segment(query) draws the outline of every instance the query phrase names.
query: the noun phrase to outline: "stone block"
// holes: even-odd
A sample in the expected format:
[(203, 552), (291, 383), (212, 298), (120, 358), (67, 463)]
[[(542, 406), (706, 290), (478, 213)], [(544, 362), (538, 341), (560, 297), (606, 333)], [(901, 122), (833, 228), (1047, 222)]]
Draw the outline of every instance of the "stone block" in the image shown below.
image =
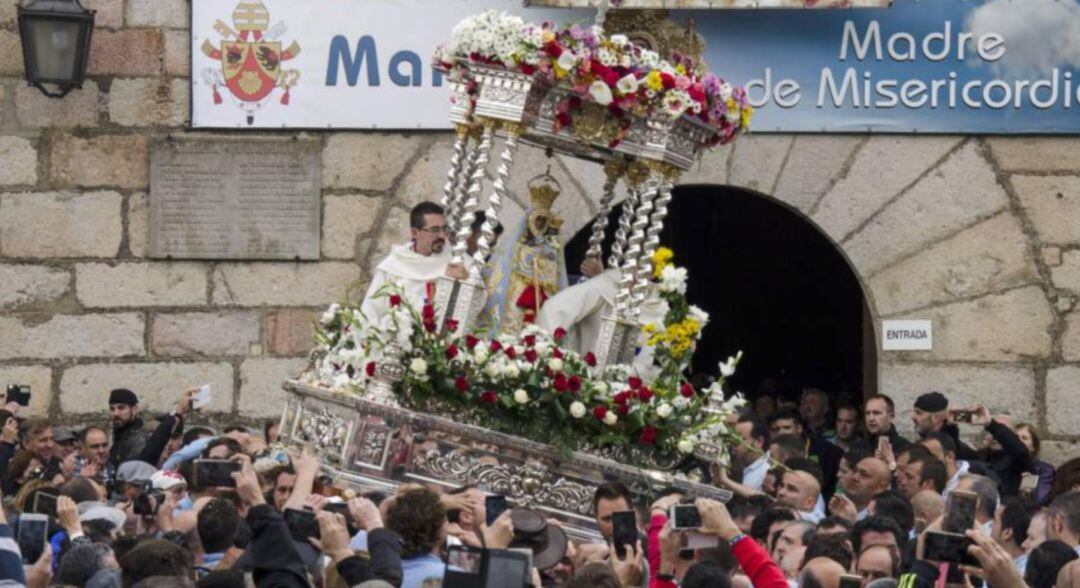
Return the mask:
[(244, 356), (249, 354), (252, 345), (260, 344), (261, 316), (256, 312), (191, 312), (193, 313), (155, 314), (151, 331), (152, 349), (154, 355), (180, 357), (201, 356), (205, 357)]
[(17, 7), (21, 4), (21, 0), (0, 0), (0, 23), (7, 24), (12, 24), (17, 23)]
[(985, 404), (995, 416), (1011, 416), (1017, 423), (1034, 419), (1034, 404), (1036, 386), (1034, 368), (1024, 366), (937, 365), (929, 363), (895, 364), (881, 363), (879, 375), (881, 392), (891, 396), (896, 404), (898, 424), (904, 431), (913, 431), (912, 417), (914, 400), (922, 394), (932, 391), (938, 391), (950, 398), (950, 406), (956, 408)]
[(21, 39), (17, 28), (13, 30), (0, 30), (0, 75), (12, 77), (23, 77), (25, 72)]
[(144, 192), (130, 195), (127, 204), (127, 241), (131, 255), (135, 257), (144, 258), (148, 255), (149, 239), (149, 195)]
[(61, 188), (84, 187), (113, 187), (131, 189), (147, 189), (149, 184), (149, 137), (137, 135), (106, 135), (86, 138), (70, 135), (61, 135), (56, 137), (52, 144), (50, 166), (50, 176), (53, 183)]
[(164, 40), (160, 31), (151, 29), (126, 29), (117, 31), (97, 30), (93, 35), (87, 74), (91, 76), (150, 76), (161, 75), (164, 52)]
[(376, 237), (366, 240), (362, 262), (364, 269), (370, 272), (383, 259), (387, 256), (393, 246), (407, 242), (410, 238), (409, 211), (394, 206), (390, 211), (389, 215), (380, 228)]
[(281, 309), (268, 312), (265, 317), (265, 332), (270, 354), (277, 356), (289, 356), (306, 355), (314, 347), (315, 323), (319, 313), (315, 311), (303, 309)]
[(184, 126), (187, 116), (189, 91), (188, 80), (182, 79), (167, 80), (163, 78), (118, 78), (113, 81), (108, 98), (108, 111), (110, 120), (119, 125), (137, 127), (162, 126)]
[(38, 179), (37, 166), (37, 151), (33, 143), (26, 138), (13, 136), (2, 136), (0, 140), (0, 160), (4, 164), (0, 169), (0, 185), (8, 186), (21, 185), (35, 185)]
[(334, 259), (355, 259), (357, 252), (358, 238), (370, 232), (383, 202), (382, 198), (359, 195), (329, 196), (323, 197), (322, 257)]
[(1000, 137), (987, 139), (999, 164), (1003, 169), (1011, 171), (1062, 171), (1073, 172), (1080, 167), (1080, 141), (1075, 138), (1021, 137)]
[(751, 135), (739, 139), (734, 145), (734, 151), (731, 161), (728, 183), (732, 185), (771, 195), (786, 158), (792, 146), (795, 137), (788, 135)]
[(1054, 267), (1059, 266), (1063, 263), (1061, 247), (1056, 246), (1046, 246), (1041, 249), (1040, 255), (1043, 262), (1045, 264), (1049, 267)]
[[(323, 188), (332, 188), (379, 190), (389, 190), (394, 181), (404, 170), (407, 163), (422, 145), (422, 137), (415, 135), (405, 135), (385, 133), (354, 133), (350, 134), (335, 134), (330, 137), (323, 153)], [(439, 194), (430, 199), (438, 201)]]
[(1062, 345), (1062, 353), (1065, 361), (1080, 361), (1080, 308), (1075, 308), (1065, 316), (1065, 329), (1061, 339)]
[(136, 313), (40, 316), (36, 315), (0, 316), (0, 359), (16, 359), (20, 358), (53, 359), (91, 357), (127, 357), (145, 354), (143, 317)]
[(1051, 308), (1042, 289), (1037, 286), (1028, 286), (998, 294), (988, 295), (974, 300), (938, 306), (914, 313), (897, 315), (892, 318), (933, 320), (933, 350), (926, 352), (881, 352), (889, 357), (893, 356), (942, 361), (1018, 361), (1048, 357), (1051, 352), (1051, 339), (1049, 333), (1053, 319)]
[(862, 276), (872, 275), (896, 260), (916, 252), (929, 244), (958, 232), (964, 228), (1005, 208), (1008, 200), (1003, 188), (997, 184), (995, 172), (978, 151), (974, 143), (969, 143), (895, 201), (888, 205), (863, 228), (853, 235), (843, 248)]
[(887, 135), (876, 135), (871, 137), (858, 153), (846, 175), (823, 197), (813, 218), (816, 224), (836, 241), (840, 241), (862, 224), (887, 202), (913, 183), (940, 160), (962, 140), (956, 137), (918, 137)]
[(125, 15), (127, 27), (152, 27), (182, 29), (188, 28), (189, 24), (188, 7), (189, 3), (184, 0), (128, 0)]
[(117, 29), (123, 27), (124, 0), (82, 0), (82, 5), (91, 10), (96, 10), (95, 19), (95, 36), (99, 30), (104, 28)]
[(101, 107), (101, 94), (95, 81), (89, 80), (84, 83), (83, 88), (74, 90), (62, 100), (48, 98), (37, 89), (23, 84), (17, 84), (15, 99), (16, 118), (20, 128), (64, 128), (97, 126)]
[(1062, 263), (1058, 266), (1051, 269), (1053, 283), (1056, 288), (1070, 291), (1074, 293), (1080, 293), (1080, 250), (1073, 250), (1062, 253)]
[(681, 177), (679, 181), (680, 185), (705, 184), (723, 185), (728, 184), (728, 162), (734, 144), (716, 147), (705, 152), (699, 162)]
[(258, 264), (226, 263), (218, 264), (213, 273), (213, 304), (220, 306), (319, 306), (341, 301), (349, 288), (360, 279), (360, 268), (356, 264), (341, 262), (328, 262), (315, 264), (293, 263), (268, 263)]
[(424, 154), (415, 161), (396, 188), (396, 194), (399, 200), (408, 206), (412, 206), (423, 201), (439, 202), (443, 196), (443, 188), (447, 181), (447, 176), (456, 136), (452, 134), (438, 134)]
[(1080, 452), (1080, 441), (1072, 440), (1064, 440), (1060, 441), (1043, 439), (1041, 444), (1040, 459), (1047, 462), (1055, 467), (1059, 467), (1066, 462), (1075, 458)]
[(0, 195), (0, 251), (4, 256), (29, 258), (98, 257), (111, 258), (117, 255), (122, 237), (121, 214), (122, 197), (114, 192), (78, 193), (25, 193)]
[(210, 404), (202, 412), (227, 413), (232, 411), (234, 391), (234, 367), (227, 363), (169, 363), (123, 363), (78, 365), (66, 369), (61, 377), (59, 389), (62, 410), (66, 415), (87, 414), (99, 415), (107, 408), (109, 391), (116, 388), (128, 388), (137, 394), (143, 411), (162, 413), (174, 410), (185, 390), (209, 384), (212, 391)]
[(206, 305), (207, 300), (207, 266), (196, 263), (176, 262), (149, 262), (145, 263), (122, 263), (115, 265), (100, 263), (85, 263), (76, 265), (76, 295), (81, 304), (90, 308), (123, 307), (182, 306)]
[(191, 36), (189, 32), (185, 30), (178, 31), (165, 31), (165, 70), (167, 75), (189, 77), (191, 72), (190, 64)]
[(238, 406), (239, 416), (247, 418), (280, 418), (288, 396), (282, 388), (283, 381), (298, 376), (307, 366), (307, 359), (250, 359), (243, 362), (240, 368), (240, 392)]
[(51, 302), (64, 297), (70, 289), (70, 273), (65, 269), (55, 267), (32, 265), (0, 264), (0, 308), (14, 308)]
[(1050, 434), (1073, 435), (1080, 435), (1080, 405), (1076, 401), (1076, 395), (1080, 387), (1080, 366), (1063, 366), (1052, 368), (1047, 372), (1046, 381), (1046, 421)]
[(882, 271), (868, 280), (868, 284), (873, 293), (877, 314), (886, 316), (933, 304), (969, 298), (990, 292), (1037, 282), (1039, 278), (1037, 270), (1027, 256), (1027, 241), (1016, 219), (1010, 213), (1002, 213), (931, 247)]
[[(606, 176), (601, 165), (594, 162), (561, 155), (556, 155), (553, 167), (561, 166), (566, 171), (572, 185), (563, 187), (567, 193), (574, 192), (580, 192), (587, 206), (588, 216), (579, 220), (583, 223), (590, 223), (599, 211), (600, 202), (603, 196), (603, 188), (606, 181)], [(625, 191), (620, 185), (616, 190), (616, 200)], [(523, 205), (528, 203), (528, 194), (526, 193), (521, 201)], [(568, 239), (573, 236), (566, 234), (565, 229), (563, 236)], [(574, 186), (578, 190), (571, 190)]]
[(3, 385), (5, 390), (7, 385), (12, 384), (27, 385), (31, 386), (31, 394), (29, 407), (20, 408), (20, 417), (40, 417), (47, 416), (53, 395), (52, 386), (52, 370), (46, 366), (30, 366), (6, 365), (0, 367), (0, 385)]
[(772, 196), (807, 214), (835, 183), (841, 175), (854, 150), (865, 140), (861, 136), (799, 135), (795, 139), (794, 144)]
[(1080, 223), (1076, 219), (1080, 218), (1080, 177), (1072, 176), (1013, 176), (1012, 181), (1026, 214), (1030, 218), (1044, 243), (1051, 244), (1080, 243)]

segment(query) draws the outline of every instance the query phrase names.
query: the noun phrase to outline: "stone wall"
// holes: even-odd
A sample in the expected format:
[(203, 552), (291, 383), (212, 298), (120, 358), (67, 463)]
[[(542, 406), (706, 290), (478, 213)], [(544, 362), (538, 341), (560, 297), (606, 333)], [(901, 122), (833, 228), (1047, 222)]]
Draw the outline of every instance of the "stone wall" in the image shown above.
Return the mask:
[[(330, 133), (316, 135), (323, 145), (323, 218), (321, 259), (317, 262), (169, 262), (148, 260), (149, 145), (153, 139), (182, 132), (188, 118), (188, 18), (185, 0), (85, 0), (99, 11), (88, 84), (61, 101), (48, 99), (23, 83), (13, 0), (0, 2), (0, 100), (0, 382), (30, 383), (35, 389), (30, 413), (69, 421), (103, 413), (108, 389), (122, 385), (136, 390), (153, 410), (166, 408), (183, 387), (211, 383), (216, 391), (211, 411), (247, 419), (275, 415), (281, 410), (280, 380), (304, 368), (315, 315), (353, 286), (364, 286), (372, 263), (407, 236), (407, 209), (440, 193), (452, 140), (450, 134)], [(877, 327), (884, 318), (933, 318), (936, 344), (932, 352), (879, 352), (879, 388), (907, 408), (920, 392), (938, 388), (966, 401), (985, 401), (998, 413), (1037, 423), (1051, 459), (1076, 453), (1080, 416), (1072, 397), (1080, 382), (1080, 139), (759, 135), (708, 155), (683, 183), (735, 185), (755, 190), (798, 210), (840, 247), (863, 283)], [(566, 190), (555, 208), (566, 220), (568, 236), (594, 217), (602, 176), (596, 166), (522, 149), (504, 221), (513, 222), (522, 215), (524, 184), (549, 166)]]

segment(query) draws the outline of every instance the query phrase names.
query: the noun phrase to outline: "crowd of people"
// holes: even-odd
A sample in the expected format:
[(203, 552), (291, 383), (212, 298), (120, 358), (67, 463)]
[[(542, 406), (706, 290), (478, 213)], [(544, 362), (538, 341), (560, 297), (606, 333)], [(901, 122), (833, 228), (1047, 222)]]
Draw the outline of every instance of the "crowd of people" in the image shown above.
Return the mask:
[[(489, 519), (485, 491), (475, 487), (447, 488), (410, 484), (390, 493), (341, 489), (322, 476), (317, 456), (283, 450), (273, 421), (256, 432), (238, 424), (219, 431), (189, 424), (193, 391), (182, 393), (173, 412), (144, 422), (137, 394), (120, 388), (109, 395), (110, 425), (74, 429), (19, 417), (17, 403), (0, 410), (0, 489), (0, 586), (147, 587), (438, 587), (519, 588), (523, 586), (690, 588), (929, 588), (936, 585), (1048, 588), (1080, 587), (1080, 459), (1055, 469), (1039, 460), (1039, 439), (1032, 427), (990, 415), (984, 407), (953, 411), (942, 393), (924, 394), (913, 405), (915, 440), (907, 440), (896, 431), (894, 401), (878, 394), (862, 404), (831, 406), (827, 393), (805, 390), (799, 404), (761, 400), (730, 423), (745, 441), (731, 448), (731, 467), (707, 469), (706, 480), (734, 494), (727, 504), (666, 489), (643, 505), (619, 482), (597, 486), (592, 506), (601, 541), (571, 541), (557, 520), (515, 505)], [(962, 531), (970, 560), (950, 563), (932, 559), (927, 539), (945, 528), (952, 496), (975, 496), (973, 518)], [(494, 566), (472, 580), (456, 554), (495, 554), (526, 549), (531, 565), (521, 579)], [(689, 530), (668, 519), (672, 508), (695, 507), (700, 522)], [(633, 512), (632, 541), (618, 532), (616, 519), (626, 520)], [(963, 441), (980, 430), (987, 438), (976, 450)], [(209, 466), (232, 463), (223, 478)], [(39, 521), (43, 531), (37, 540), (32, 532)]]

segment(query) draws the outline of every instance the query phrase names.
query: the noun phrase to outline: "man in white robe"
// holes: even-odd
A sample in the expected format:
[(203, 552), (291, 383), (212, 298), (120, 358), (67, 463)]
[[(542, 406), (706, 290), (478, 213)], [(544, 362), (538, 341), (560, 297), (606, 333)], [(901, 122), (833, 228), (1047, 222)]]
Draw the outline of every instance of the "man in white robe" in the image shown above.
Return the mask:
[(388, 297), (375, 297), (379, 290), (388, 284), (395, 284), (402, 289), (404, 299), (419, 312), (426, 303), (432, 303), (435, 298), (436, 282), (444, 275), (461, 280), (468, 278), (468, 272), (464, 266), (451, 264), (451, 255), (445, 216), (441, 205), (429, 202), (422, 202), (414, 207), (410, 214), (411, 242), (393, 246), (389, 255), (377, 265), (361, 308), (370, 325), (379, 325), (390, 309)]

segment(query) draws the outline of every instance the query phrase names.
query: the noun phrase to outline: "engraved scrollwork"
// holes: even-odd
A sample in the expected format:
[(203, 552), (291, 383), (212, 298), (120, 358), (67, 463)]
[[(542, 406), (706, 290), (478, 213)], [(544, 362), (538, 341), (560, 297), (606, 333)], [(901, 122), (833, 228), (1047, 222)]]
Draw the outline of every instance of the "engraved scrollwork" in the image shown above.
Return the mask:
[(313, 408), (307, 407), (302, 415), (296, 435), (300, 440), (311, 444), (315, 450), (332, 459), (337, 459), (342, 447), (346, 444), (350, 426), (350, 421), (331, 411), (330, 407)]
[(374, 425), (376, 426), (368, 425), (362, 431), (360, 440), (357, 444), (357, 448), (356, 461), (374, 465), (380, 465), (386, 450), (387, 443), (390, 439), (392, 431), (389, 427)]

